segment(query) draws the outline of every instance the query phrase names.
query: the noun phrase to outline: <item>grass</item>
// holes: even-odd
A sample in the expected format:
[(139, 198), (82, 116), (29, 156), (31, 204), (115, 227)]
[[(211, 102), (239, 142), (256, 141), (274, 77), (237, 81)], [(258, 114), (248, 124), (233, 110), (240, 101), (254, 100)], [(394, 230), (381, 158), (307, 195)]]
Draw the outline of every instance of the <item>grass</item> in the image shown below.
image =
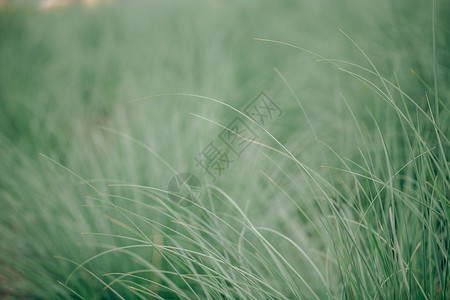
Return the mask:
[[(30, 5), (10, 6), (0, 11), (0, 129), (0, 194), (0, 295), (7, 299), (420, 299), (447, 299), (450, 292), (449, 239), (450, 202), (449, 129), (449, 61), (447, 7), (443, 1), (400, 1), (395, 3), (346, 0), (338, 3), (282, 2), (184, 3), (180, 1), (106, 5), (90, 10), (77, 6), (45, 13)], [(215, 182), (197, 166), (194, 158), (211, 142), (220, 142), (219, 135), (238, 116), (260, 136), (239, 156), (226, 152), (234, 161)], [(195, 174), (203, 184), (202, 196), (189, 206), (178, 205), (169, 199), (167, 188), (170, 179), (180, 171)], [(264, 90), (284, 113), (263, 127), (248, 118), (243, 109)]]

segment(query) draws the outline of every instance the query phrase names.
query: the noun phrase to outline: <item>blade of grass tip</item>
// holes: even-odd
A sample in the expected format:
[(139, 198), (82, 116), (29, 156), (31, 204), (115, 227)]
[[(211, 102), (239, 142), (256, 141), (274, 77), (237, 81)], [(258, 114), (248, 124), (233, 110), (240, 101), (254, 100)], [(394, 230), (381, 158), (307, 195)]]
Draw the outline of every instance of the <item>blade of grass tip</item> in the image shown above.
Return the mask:
[(439, 110), (438, 89), (437, 61), (436, 50), (436, 43), (435, 22), (436, 0), (433, 0), (432, 3), (432, 49), (433, 53), (432, 57), (433, 61), (433, 80), (434, 84), (435, 106), (435, 120), (438, 127), (439, 125)]
[(127, 277), (131, 277), (140, 279), (144, 281), (150, 282), (157, 285), (161, 288), (168, 290), (175, 294), (179, 297), (182, 298), (189, 299), (187, 295), (180, 294), (177, 290), (173, 289), (166, 285), (156, 282), (144, 277), (135, 275), (133, 274), (146, 273), (161, 273), (157, 275), (159, 276), (163, 276), (164, 280), (170, 280), (166, 275), (165, 277), (164, 273), (173, 274), (177, 275), (176, 274), (175, 272), (163, 271), (155, 269), (156, 270), (150, 270), (145, 269), (141, 270), (136, 270), (125, 273), (107, 273), (102, 275), (104, 276), (108, 276), (117, 275), (119, 276), (115, 278), (108, 284), (111, 286), (118, 282), (123, 278)]
[(57, 281), (58, 283), (68, 290), (79, 298), (85, 300), (86, 300), (86, 299), (72, 289), (65, 284), (58, 280)]
[[(410, 69), (410, 71), (425, 87), (430, 93), (434, 97), (436, 96), (434, 91), (433, 88), (428, 85), (425, 81), (414, 69)], [(446, 104), (441, 98), (438, 98), (439, 103), (441, 108), (443, 108), (446, 110), (444, 111), (450, 112), (450, 109)]]
[(316, 132), (307, 113), (298, 97), (293, 90), (292, 87), (286, 79), (276, 67), (273, 68), (288, 88), (290, 92), (296, 101), (300, 108), (312, 132), (315, 139), (318, 139), (318, 137)]
[[(79, 175), (74, 172), (56, 161), (45, 155), (41, 153), (40, 154), (40, 155), (56, 164), (86, 184), (103, 197), (106, 197), (106, 198), (110, 203), (112, 205), (115, 207), (117, 206), (108, 198), (101, 192), (91, 184)], [(153, 246), (155, 245), (153, 243), (144, 233), (123, 211), (119, 210), (120, 213), (132, 224), (135, 229), (139, 231), (142, 236)], [(166, 257), (160, 251), (156, 246), (155, 249), (163, 258), (167, 260), (168, 263), (177, 273), (178, 271)], [(197, 298), (200, 299), (199, 297), (192, 288), (185, 280), (181, 275), (180, 273), (179, 275), (180, 277), (190, 289)], [(73, 272), (69, 275), (69, 276), (73, 275)], [(68, 281), (69, 280), (66, 280), (66, 285)]]
[(407, 266), (406, 271), (407, 273), (410, 268), (410, 264), (411, 264), (416, 253), (420, 247), (422, 243), (420, 240), (418, 244), (416, 247), (413, 252), (411, 256), (410, 261)]
[[(128, 290), (131, 294), (129, 297), (131, 298), (131, 295), (133, 295), (142, 300), (148, 300), (148, 297), (146, 297), (139, 292), (130, 288), (129, 284), (137, 284), (135, 283), (124, 280), (123, 282), (119, 282), (119, 286), (120, 285)], [(157, 296), (155, 296), (151, 299), (162, 299), (156, 294), (158, 293), (153, 293)]]
[[(144, 294), (148, 296), (151, 296), (157, 299), (162, 299), (164, 300), (164, 298), (162, 298), (153, 292), (146, 288), (140, 285), (141, 289), (134, 287), (130, 285), (129, 284), (128, 288), (136, 291), (140, 293)], [(127, 282), (130, 284), (133, 283), (137, 285), (139, 285), (131, 281)], [(123, 281), (126, 282), (128, 281)]]
[(366, 54), (354, 40), (341, 29), (338, 30), (347, 37), (357, 48), (360, 51), (370, 64), (376, 73), (384, 87), (388, 95), (392, 102), (394, 101), (389, 89), (388, 88), (383, 78), (380, 74), (378, 70), (375, 66), (371, 59)]
[(254, 38), (254, 40), (260, 41), (273, 43), (282, 45), (290, 47), (301, 50), (308, 53), (321, 59), (326, 59), (324, 60), (328, 59), (322, 56), (312, 51), (302, 47), (292, 44), (285, 42), (274, 40), (262, 38)]
[(172, 93), (161, 93), (163, 94), (158, 94), (154, 95), (146, 96), (129, 100), (129, 103), (134, 103), (146, 100), (151, 100), (149, 99), (157, 98), (161, 97), (168, 96), (172, 95)]
[[(109, 287), (107, 283), (104, 282), (101, 278), (96, 275), (91, 271), (83, 266), (81, 266), (76, 262), (67, 258), (59, 256), (55, 256), (55, 258), (61, 259), (69, 262), (73, 264), (78, 266), (87, 272), (92, 276), (95, 278), (105, 286), (108, 286), (108, 289), (113, 292), (116, 296), (123, 300), (125, 300), (116, 290), (111, 287)], [(67, 282), (64, 284), (67, 285)]]
[(134, 234), (138, 235), (138, 233), (128, 226), (118, 220), (117, 219), (110, 216), (104, 213), (102, 213), (102, 216), (106, 219), (119, 226)]
[(63, 169), (68, 172), (72, 175), (79, 179), (79, 180), (87, 185), (100, 195), (103, 195), (103, 193), (101, 192), (94, 186), (86, 180), (79, 175), (63, 165), (51, 158), (41, 153), (38, 154), (43, 157), (57, 165)]

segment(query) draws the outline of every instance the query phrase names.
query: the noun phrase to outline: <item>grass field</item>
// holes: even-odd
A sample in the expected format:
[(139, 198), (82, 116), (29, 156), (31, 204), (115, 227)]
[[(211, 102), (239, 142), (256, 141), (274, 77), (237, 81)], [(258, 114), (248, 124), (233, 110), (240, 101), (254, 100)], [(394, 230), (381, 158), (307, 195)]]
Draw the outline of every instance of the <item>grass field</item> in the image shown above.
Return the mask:
[[(0, 5), (0, 297), (6, 299), (446, 299), (450, 296), (449, 235), (450, 207), (450, 100), (450, 6), (447, 0), (356, 1), (180, 1), (116, 2), (89, 9), (79, 5), (44, 12), (31, 2)], [(179, 202), (172, 200), (177, 193), (169, 183), (179, 173), (192, 174), (200, 183), (181, 186), (185, 193), (200, 191)]]

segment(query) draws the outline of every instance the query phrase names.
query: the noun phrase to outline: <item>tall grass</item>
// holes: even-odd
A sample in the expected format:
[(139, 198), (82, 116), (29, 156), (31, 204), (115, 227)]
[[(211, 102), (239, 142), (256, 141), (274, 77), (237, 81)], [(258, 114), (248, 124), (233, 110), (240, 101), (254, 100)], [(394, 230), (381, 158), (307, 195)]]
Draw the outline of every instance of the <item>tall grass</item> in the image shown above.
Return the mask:
[[(414, 5), (352, 1), (316, 3), (265, 3), (264, 9), (256, 10), (256, 4), (220, 3), (117, 4), (88, 12), (79, 7), (44, 14), (28, 6), (1, 12), (0, 39), (1, 158), (0, 189), (1, 193), (0, 292), (4, 298), (157, 299), (446, 299), (449, 294), (449, 230), (450, 204), (448, 194), (450, 184), (449, 147), (448, 57), (445, 3), (416, 1)], [(194, 157), (223, 130), (235, 116), (247, 121), (260, 137), (214, 182), (195, 165)], [(167, 183), (179, 172), (195, 173), (203, 184), (203, 194), (190, 206), (178, 205), (168, 198)], [(260, 126), (242, 111), (262, 89), (283, 109), (283, 115), (268, 126)]]

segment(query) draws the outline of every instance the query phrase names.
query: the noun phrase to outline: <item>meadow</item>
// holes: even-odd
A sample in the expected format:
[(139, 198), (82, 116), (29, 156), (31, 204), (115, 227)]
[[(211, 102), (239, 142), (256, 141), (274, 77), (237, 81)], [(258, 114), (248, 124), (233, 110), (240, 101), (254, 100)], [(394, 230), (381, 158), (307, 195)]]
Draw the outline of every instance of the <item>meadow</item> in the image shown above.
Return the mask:
[(445, 299), (450, 296), (449, 233), (450, 211), (450, 100), (450, 6), (448, 1), (388, 0), (296, 1), (156, 1), (112, 2), (88, 9), (80, 4), (46, 11), (27, 1), (0, 6), (0, 298), (9, 299)]

